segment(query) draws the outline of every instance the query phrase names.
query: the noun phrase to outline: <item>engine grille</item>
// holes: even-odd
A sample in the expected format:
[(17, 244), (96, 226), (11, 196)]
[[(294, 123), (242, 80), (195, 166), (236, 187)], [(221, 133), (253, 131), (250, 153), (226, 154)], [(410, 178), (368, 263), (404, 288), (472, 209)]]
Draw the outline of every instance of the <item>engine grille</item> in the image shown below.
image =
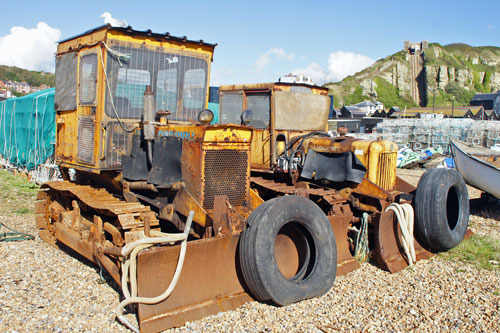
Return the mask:
[(80, 161), (90, 164), (94, 164), (94, 119), (91, 117), (82, 117), (79, 119), (78, 130), (78, 154), (77, 156)]
[(395, 185), (395, 179), (396, 175), (395, 173), (397, 162), (397, 152), (390, 152), (388, 153), (380, 153), (378, 157), (378, 171), (376, 184), (382, 188), (386, 190), (393, 189)]
[(248, 152), (239, 150), (204, 150), (205, 159), (204, 176), (204, 196), (203, 205), (204, 209), (214, 209), (214, 195), (226, 195), (233, 206), (241, 206), (247, 204), (247, 197), (249, 184), (248, 171)]

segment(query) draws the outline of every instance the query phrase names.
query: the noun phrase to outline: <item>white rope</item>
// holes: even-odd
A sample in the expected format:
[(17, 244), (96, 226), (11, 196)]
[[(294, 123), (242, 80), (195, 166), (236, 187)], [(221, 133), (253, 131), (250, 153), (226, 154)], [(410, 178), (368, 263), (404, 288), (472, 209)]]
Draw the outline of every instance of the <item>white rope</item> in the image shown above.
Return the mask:
[[(126, 306), (132, 303), (155, 304), (163, 301), (171, 294), (177, 283), (183, 266), (186, 250), (189, 232), (194, 214), (192, 210), (189, 213), (183, 233), (173, 234), (163, 233), (151, 230), (151, 234), (157, 237), (150, 237), (141, 239), (126, 245), (122, 248), (121, 252), (124, 257), (124, 261), (122, 267), (122, 289), (125, 299), (116, 307), (116, 314), (119, 321), (131, 330), (139, 333), (139, 329), (131, 324), (123, 315), (123, 311)], [(137, 297), (136, 264), (136, 260), (138, 253), (142, 250), (157, 244), (172, 244), (178, 241), (182, 241), (177, 266), (170, 284), (167, 288), (161, 295), (151, 298), (141, 297)], [(128, 288), (128, 282), (130, 282), (131, 288), (131, 293)]]
[(402, 242), (408, 262), (409, 266), (412, 266), (416, 261), (416, 257), (414, 245), (414, 213), (413, 208), (409, 203), (401, 204), (393, 203), (385, 209), (386, 212), (392, 210), (395, 214), (397, 218), (400, 229), (402, 233)]

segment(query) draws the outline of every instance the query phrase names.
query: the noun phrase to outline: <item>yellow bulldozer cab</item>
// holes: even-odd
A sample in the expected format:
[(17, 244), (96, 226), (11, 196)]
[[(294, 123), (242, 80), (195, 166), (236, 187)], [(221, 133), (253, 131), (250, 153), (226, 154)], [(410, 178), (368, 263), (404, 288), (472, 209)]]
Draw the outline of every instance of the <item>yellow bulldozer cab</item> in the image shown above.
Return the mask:
[(198, 41), (189, 40), (185, 37), (175, 37), (168, 34), (157, 34), (150, 31), (137, 31), (130, 28), (116, 28), (108, 25), (94, 29), (77, 36), (59, 42), (57, 49), (56, 64), (56, 93), (55, 100), (57, 131), (56, 158), (62, 167), (70, 167), (98, 174), (103, 170), (119, 170), (121, 166), (121, 156), (130, 150), (131, 132), (140, 126), (140, 122), (143, 115), (143, 96), (147, 85), (151, 86), (155, 94), (156, 111), (170, 111), (169, 121), (190, 121), (196, 118), (198, 113), (206, 107), (208, 102), (208, 85), (213, 52), (216, 45)]

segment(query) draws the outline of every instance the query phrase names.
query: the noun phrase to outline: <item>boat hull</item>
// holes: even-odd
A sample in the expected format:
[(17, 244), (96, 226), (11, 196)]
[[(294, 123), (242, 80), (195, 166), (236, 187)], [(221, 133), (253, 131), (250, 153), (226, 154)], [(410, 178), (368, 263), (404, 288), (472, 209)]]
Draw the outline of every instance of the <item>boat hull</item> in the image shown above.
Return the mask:
[(493, 162), (497, 160), (500, 161), (500, 157), (497, 152), (491, 151), (489, 157), (484, 148), (478, 149), (469, 147), (460, 142), (452, 141), (451, 144), (453, 156), (456, 168), (462, 176), (467, 184), (486, 192), (500, 199), (500, 169), (484, 160), (489, 160)]

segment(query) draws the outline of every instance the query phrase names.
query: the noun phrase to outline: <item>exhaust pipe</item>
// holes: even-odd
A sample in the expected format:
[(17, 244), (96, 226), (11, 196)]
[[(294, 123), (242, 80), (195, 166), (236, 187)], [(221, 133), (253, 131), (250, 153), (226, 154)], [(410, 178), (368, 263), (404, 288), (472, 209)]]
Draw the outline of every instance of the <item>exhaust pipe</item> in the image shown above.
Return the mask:
[(152, 165), (153, 158), (152, 143), (155, 137), (155, 129), (154, 125), (155, 119), (155, 105), (154, 94), (152, 90), (151, 85), (147, 85), (144, 93), (143, 102), (144, 107), (143, 120), (143, 124), (144, 138), (147, 142), (147, 154), (150, 165)]

